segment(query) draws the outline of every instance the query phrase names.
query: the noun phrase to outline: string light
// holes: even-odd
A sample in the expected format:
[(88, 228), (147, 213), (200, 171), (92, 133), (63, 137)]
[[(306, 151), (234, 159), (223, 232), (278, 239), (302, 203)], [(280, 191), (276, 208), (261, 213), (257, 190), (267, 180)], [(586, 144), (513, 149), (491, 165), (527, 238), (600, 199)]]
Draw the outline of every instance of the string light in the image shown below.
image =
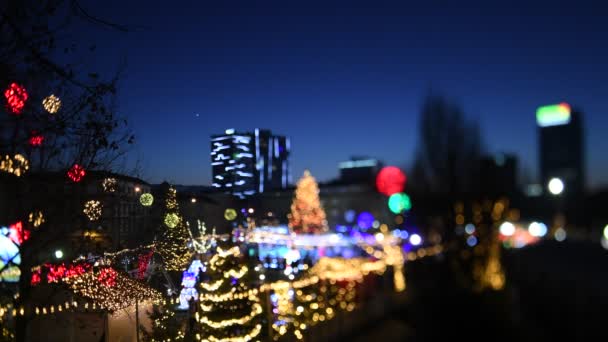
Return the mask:
[(153, 203), (154, 198), (152, 194), (150, 193), (143, 193), (140, 197), (140, 202), (142, 205), (147, 207), (152, 205)]
[(88, 200), (84, 205), (83, 213), (87, 216), (90, 221), (95, 221), (101, 218), (102, 212), (102, 207), (103, 209), (101, 202), (96, 200)]
[(7, 105), (9, 109), (12, 113), (16, 115), (20, 115), (23, 109), (28, 98), (28, 95), (24, 87), (16, 83), (11, 83), (9, 87), (5, 90), (4, 95), (7, 100)]
[(67, 172), (67, 176), (74, 182), (79, 182), (83, 179), (86, 174), (86, 172), (84, 168), (78, 164), (74, 164)]
[(58, 97), (53, 94), (52, 94), (43, 99), (42, 103), (45, 110), (51, 114), (54, 114), (58, 112), (61, 107), (61, 101)]
[(4, 158), (0, 160), (0, 171), (6, 172), (14, 175), (19, 177), (26, 172), (29, 168), (29, 163), (25, 157), (20, 154), (16, 154), (13, 158), (5, 154)]
[(28, 222), (31, 223), (36, 228), (43, 224), (45, 221), (42, 211), (34, 211), (36, 212), (31, 212), (28, 217)]
[(165, 229), (161, 238), (156, 244), (158, 252), (162, 257), (166, 270), (179, 271), (183, 271), (189, 264), (192, 258), (192, 253), (187, 246), (191, 239), (191, 235), (186, 224), (181, 218), (179, 214), (179, 207), (177, 201), (177, 192), (173, 187), (169, 187), (165, 200), (164, 225), (170, 229)]
[(175, 228), (180, 222), (180, 218), (177, 214), (173, 213), (169, 213), (165, 215), (164, 224), (170, 228)]

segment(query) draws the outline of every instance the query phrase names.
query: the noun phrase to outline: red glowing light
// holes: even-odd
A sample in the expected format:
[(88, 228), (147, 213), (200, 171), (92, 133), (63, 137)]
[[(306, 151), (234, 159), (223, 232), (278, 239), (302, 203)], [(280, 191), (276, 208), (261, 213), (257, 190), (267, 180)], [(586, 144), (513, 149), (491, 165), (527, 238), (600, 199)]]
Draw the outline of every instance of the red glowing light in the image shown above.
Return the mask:
[(34, 131), (31, 136), (29, 140), (29, 144), (33, 147), (38, 147), (42, 145), (44, 138), (44, 136), (39, 134), (38, 133)]
[(144, 279), (150, 260), (153, 254), (153, 251), (148, 252), (150, 253), (139, 255), (138, 260), (138, 267), (137, 278), (140, 279)]
[(406, 175), (398, 168), (394, 166), (388, 166), (381, 169), (377, 176), (376, 181), (376, 185), (379, 192), (389, 196), (403, 191), (406, 181)]
[(23, 228), (23, 225), (21, 221), (9, 226), (9, 239), (14, 243), (18, 245), (20, 245), (25, 241), (29, 239), (30, 235), (30, 231), (26, 229)]
[(80, 182), (86, 174), (86, 173), (85, 169), (81, 166), (77, 164), (75, 164), (68, 170), (67, 175), (73, 182)]
[(40, 284), (41, 280), (41, 271), (38, 267), (38, 269), (33, 271), (32, 273), (31, 284), (33, 286)]
[(108, 267), (109, 268), (102, 268), (97, 278), (99, 282), (103, 285), (110, 287), (114, 286), (116, 283), (117, 272), (113, 269)]
[[(81, 263), (67, 266), (63, 263), (58, 265), (48, 264), (43, 265), (47, 270), (47, 276), (46, 278), (48, 283), (55, 283), (71, 277), (79, 276), (85, 273), (91, 269), (91, 265), (87, 263)], [(41, 275), (42, 271), (38, 270), (39, 271), (33, 273), (31, 283), (33, 285), (39, 284), (41, 279)]]
[(13, 114), (18, 115), (22, 113), (20, 112), (24, 109), (25, 101), (29, 98), (25, 88), (15, 83), (13, 83), (5, 90), (4, 95), (7, 100), (7, 105), (9, 109)]

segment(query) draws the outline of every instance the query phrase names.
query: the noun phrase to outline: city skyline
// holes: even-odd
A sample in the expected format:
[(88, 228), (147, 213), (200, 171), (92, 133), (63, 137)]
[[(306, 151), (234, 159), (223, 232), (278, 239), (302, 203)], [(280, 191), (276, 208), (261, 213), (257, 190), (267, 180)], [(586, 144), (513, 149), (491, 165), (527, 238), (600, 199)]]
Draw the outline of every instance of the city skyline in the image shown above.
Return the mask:
[(410, 6), (386, 1), (371, 7), (357, 1), (346, 4), (300, 6), (275, 2), (260, 6), (244, 3), (239, 6), (203, 3), (187, 6), (151, 2), (148, 6), (123, 4), (119, 13), (89, 1), (86, 8), (111, 21), (130, 24), (134, 30), (126, 34), (91, 28), (83, 30), (102, 51), (114, 51), (114, 58), (99, 57), (97, 61), (102, 71), (112, 71), (123, 58), (128, 62), (119, 91), (120, 113), (128, 117), (137, 135), (137, 146), (130, 157), (143, 159), (144, 178), (154, 183), (165, 180), (182, 184), (211, 184), (211, 170), (204, 156), (209, 154), (207, 140), (213, 134), (232, 127), (240, 132), (263, 127), (292, 138), (292, 172), (295, 178), (308, 168), (322, 182), (339, 176), (338, 164), (353, 155), (367, 155), (409, 171), (417, 143), (418, 118), (422, 100), (431, 88), (461, 103), (466, 113), (479, 123), (488, 153), (515, 153), (533, 180), (539, 181), (536, 109), (544, 105), (566, 102), (582, 110), (585, 134), (588, 186), (607, 185), (608, 163), (601, 158), (608, 145), (602, 135), (607, 123), (608, 104), (601, 100), (605, 91), (608, 68), (600, 61), (608, 58), (608, 48), (593, 43), (608, 31), (608, 25), (597, 15), (607, 9), (581, 5), (544, 6), (540, 3), (512, 9), (474, 3), (454, 5), (438, 4)]

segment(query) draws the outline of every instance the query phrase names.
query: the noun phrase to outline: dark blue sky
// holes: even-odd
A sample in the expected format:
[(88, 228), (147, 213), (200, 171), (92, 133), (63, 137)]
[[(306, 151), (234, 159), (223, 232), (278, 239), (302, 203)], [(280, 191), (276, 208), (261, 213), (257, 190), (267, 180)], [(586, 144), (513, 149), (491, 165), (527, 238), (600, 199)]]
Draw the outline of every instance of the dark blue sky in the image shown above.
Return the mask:
[(409, 1), (227, 1), (88, 1), (83, 2), (86, 8), (104, 18), (139, 29), (126, 34), (93, 27), (82, 32), (99, 45), (94, 63), (102, 70), (110, 70), (126, 57), (127, 67), (119, 95), (120, 113), (129, 117), (139, 142), (132, 156), (142, 158), (146, 179), (153, 182), (165, 180), (185, 184), (210, 184), (209, 136), (231, 127), (241, 131), (264, 127), (292, 138), (292, 170), (296, 179), (308, 167), (318, 179), (326, 180), (338, 175), (337, 164), (352, 155), (369, 155), (408, 168), (417, 142), (417, 121), (422, 98), (431, 87), (460, 102), (469, 116), (480, 123), (488, 152), (506, 151), (516, 153), (535, 178), (537, 169), (535, 109), (540, 105), (565, 101), (584, 109), (587, 138), (588, 181), (591, 185), (608, 184), (608, 141), (605, 137), (608, 124), (608, 9), (578, 2), (523, 3), (507, 2), (500, 6), (481, 3), (445, 1), (411, 5)]

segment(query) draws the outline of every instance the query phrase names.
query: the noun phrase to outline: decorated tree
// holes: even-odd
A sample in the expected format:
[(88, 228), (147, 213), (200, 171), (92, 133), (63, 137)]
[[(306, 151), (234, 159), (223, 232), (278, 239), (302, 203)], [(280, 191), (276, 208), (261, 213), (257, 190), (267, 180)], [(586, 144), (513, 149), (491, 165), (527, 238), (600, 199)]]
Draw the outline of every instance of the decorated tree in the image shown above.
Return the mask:
[(309, 233), (319, 234), (327, 231), (327, 224), (325, 212), (321, 205), (319, 197), (319, 189), (316, 181), (307, 169), (303, 176), (298, 182), (295, 194), (291, 208), (291, 214), (288, 216), (289, 220), (289, 227), (296, 233)]
[(210, 258), (204, 278), (200, 285), (199, 303), (195, 317), (197, 322), (196, 339), (204, 341), (249, 341), (258, 337), (262, 331), (261, 317), (262, 309), (258, 295), (258, 290), (248, 288), (255, 273), (249, 271), (241, 255), (239, 248), (235, 246), (225, 250), (220, 247), (216, 248), (216, 254)]
[(175, 309), (176, 304), (169, 301), (164, 303), (161, 305), (155, 305), (148, 315), (152, 323), (150, 330), (142, 329), (144, 341), (155, 342), (161, 342), (180, 341), (185, 339), (183, 319), (176, 316)]
[(190, 234), (185, 221), (180, 214), (177, 198), (177, 193), (175, 188), (169, 186), (165, 201), (165, 207), (161, 218), (162, 222), (161, 227), (161, 236), (157, 244), (157, 249), (163, 260), (166, 270), (173, 271), (183, 271), (188, 265), (192, 258), (192, 254), (187, 245), (190, 239)]

